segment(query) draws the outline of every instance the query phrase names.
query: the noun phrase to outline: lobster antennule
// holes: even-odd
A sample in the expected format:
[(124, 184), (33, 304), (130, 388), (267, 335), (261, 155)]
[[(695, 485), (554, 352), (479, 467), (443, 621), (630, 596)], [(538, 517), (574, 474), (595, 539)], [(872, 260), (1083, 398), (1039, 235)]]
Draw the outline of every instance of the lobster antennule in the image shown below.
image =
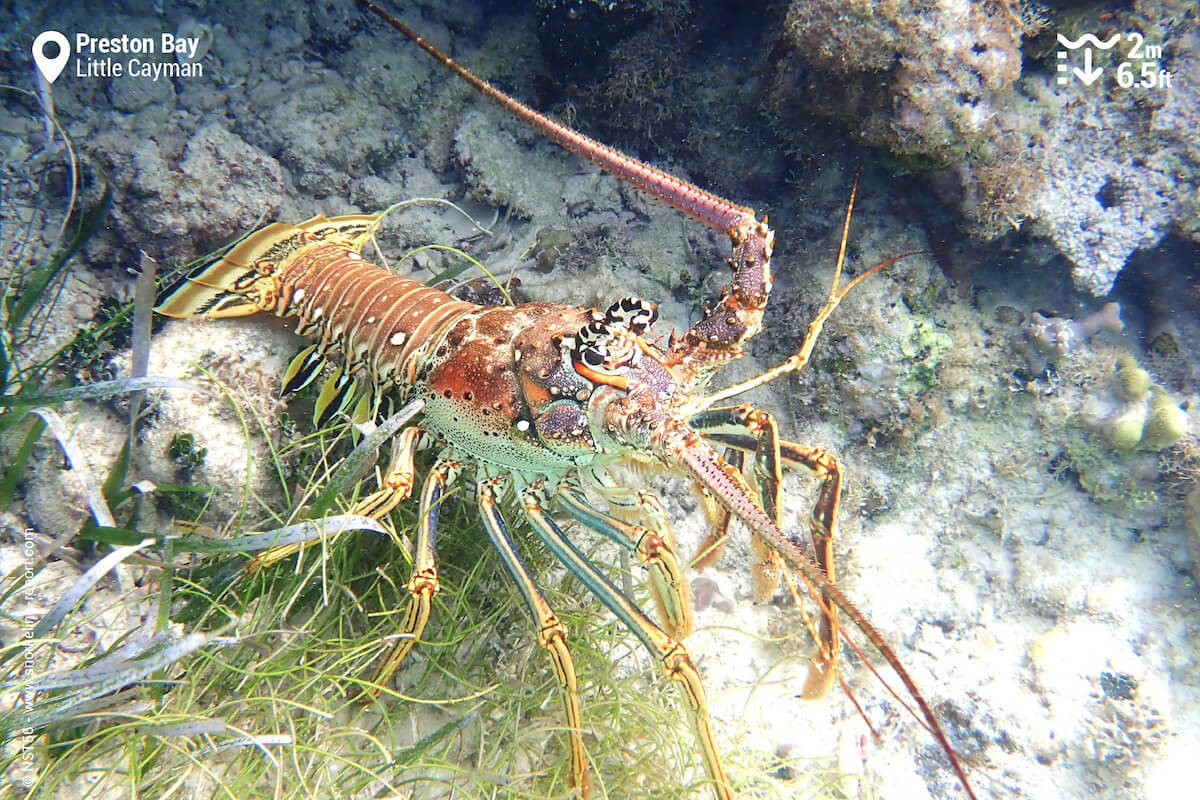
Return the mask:
[(965, 771), (932, 710), (897, 656), (880, 633), (866, 617), (824, 573), (815, 562), (784, 535), (758, 504), (740, 472), (729, 464), (697, 433), (669, 418), (659, 421), (660, 434), (650, 439), (658, 454), (670, 465), (682, 467), (714, 495), (718, 501), (747, 526), (753, 534), (777, 552), (790, 567), (807, 579), (814, 589), (828, 599), (850, 618), (880, 653), (899, 678), (921, 712), (929, 729), (947, 756), (965, 790), (972, 800), (976, 798)]

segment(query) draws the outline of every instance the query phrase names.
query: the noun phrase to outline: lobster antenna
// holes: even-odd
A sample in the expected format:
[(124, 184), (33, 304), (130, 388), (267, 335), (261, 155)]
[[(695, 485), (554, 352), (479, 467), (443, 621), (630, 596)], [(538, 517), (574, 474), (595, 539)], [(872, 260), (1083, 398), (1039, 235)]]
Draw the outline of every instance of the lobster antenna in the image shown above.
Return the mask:
[[(739, 471), (724, 463), (712, 448), (702, 441), (697, 444), (688, 439), (687, 446), (678, 447), (676, 443), (665, 444), (686, 469), (757, 536), (781, 555), (786, 563), (815, 587), (854, 622), (892, 669), (916, 704), (931, 733), (947, 757), (966, 794), (973, 800), (978, 799), (968, 779), (966, 771), (950, 744), (948, 738), (933, 711), (897, 655), (883, 636), (858, 607), (853, 604), (841, 589), (829, 580), (814, 561), (783, 534), (755, 502)], [(817, 596), (817, 603), (824, 606), (824, 602)]]
[(748, 220), (754, 220), (754, 213), (750, 208), (741, 207), (674, 176), (643, 163), (562, 124), (509, 96), (449, 57), (387, 11), (369, 0), (360, 2), (488, 98), (551, 140), (609, 173), (656, 197), (690, 217), (717, 231), (730, 235)]

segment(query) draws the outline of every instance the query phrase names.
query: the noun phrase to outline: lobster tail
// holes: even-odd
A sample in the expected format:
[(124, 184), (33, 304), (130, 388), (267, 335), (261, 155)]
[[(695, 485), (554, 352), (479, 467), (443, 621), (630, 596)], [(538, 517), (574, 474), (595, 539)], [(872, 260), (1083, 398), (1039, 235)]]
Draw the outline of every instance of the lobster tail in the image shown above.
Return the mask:
[(222, 257), (191, 274), (166, 292), (155, 310), (165, 316), (180, 318), (202, 316), (209, 319), (242, 316), (262, 311), (277, 312), (277, 277), (285, 270), (293, 256), (306, 246), (319, 241), (335, 243), (358, 252), (378, 228), (383, 214), (349, 215), (332, 218), (317, 216), (296, 225), (276, 222), (247, 236)]
[[(298, 226), (277, 222), (249, 235), (223, 257), (189, 275), (169, 290), (154, 309), (164, 316), (179, 318), (198, 316), (213, 318), (253, 313), (260, 309), (256, 306), (247, 306), (246, 290), (252, 286), (262, 277), (253, 265), (272, 253), (283, 249), (302, 236), (303, 232)], [(239, 313), (231, 313), (231, 309), (244, 309)]]
[(214, 262), (200, 268), (164, 294), (156, 310), (165, 316), (219, 319), (263, 312), (296, 321), (296, 333), (319, 339), (294, 357), (282, 380), (282, 395), (297, 391), (316, 379), (332, 350), (341, 350), (342, 366), (323, 384), (314, 408), (319, 425), (350, 407), (355, 420), (365, 419), (386, 385), (411, 386), (443, 336), (476, 306), (366, 261), (360, 252), (392, 207), (376, 214), (312, 218), (296, 225), (274, 223), (251, 234)]

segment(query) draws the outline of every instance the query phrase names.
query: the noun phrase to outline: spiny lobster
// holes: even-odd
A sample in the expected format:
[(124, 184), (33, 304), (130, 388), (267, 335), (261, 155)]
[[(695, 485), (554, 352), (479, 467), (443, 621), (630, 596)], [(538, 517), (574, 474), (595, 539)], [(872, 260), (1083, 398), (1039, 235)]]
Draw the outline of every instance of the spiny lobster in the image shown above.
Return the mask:
[[(693, 624), (688, 591), (662, 503), (651, 493), (618, 486), (608, 468), (631, 462), (689, 475), (727, 511), (695, 563), (702, 566), (717, 558), (732, 516), (752, 531), (765, 562), (785, 565), (807, 581), (823, 611), (805, 696), (821, 696), (834, 681), (840, 644), (839, 613), (851, 619), (900, 677), (972, 799), (966, 775), (927, 703), (884, 638), (833, 582), (832, 554), (843, 474), (836, 460), (824, 450), (782, 440), (772, 416), (747, 404), (713, 409), (716, 403), (805, 367), (826, 319), (858, 281), (905, 256), (890, 259), (840, 286), (854, 192), (850, 197), (832, 290), (794, 355), (752, 379), (705, 394), (714, 373), (744, 353), (744, 346), (761, 328), (771, 285), (772, 232), (764, 218), (576, 132), (514, 100), (446, 56), (370, 0), (361, 2), (488, 98), (568, 150), (731, 238), (733, 282), (690, 330), (661, 347), (647, 338), (657, 315), (654, 304), (625, 297), (603, 311), (543, 302), (498, 307), (474, 305), (365, 261), (360, 252), (386, 214), (313, 218), (296, 226), (277, 222), (253, 234), (164, 296), (156, 310), (169, 317), (232, 317), (262, 312), (298, 321), (297, 332), (319, 340), (294, 358), (282, 381), (285, 394), (312, 382), (335, 348), (345, 362), (325, 384), (317, 402), (317, 416), (326, 418), (350, 405), (377, 413), (385, 396), (423, 402), (422, 418), (401, 432), (382, 486), (354, 511), (382, 518), (411, 494), (416, 450), (432, 446), (440, 450), (421, 488), (408, 613), (400, 636), (372, 677), (377, 687), (387, 681), (423, 633), (439, 583), (435, 547), (439, 505), (448, 487), (469, 464), (474, 468), (475, 496), (485, 530), (526, 603), (557, 674), (565, 711), (571, 786), (583, 799), (591, 796), (576, 676), (564, 626), (550, 608), (514, 546), (499, 507), (501, 498), (514, 493), (535, 532), (555, 556), (637, 636), (683, 693), (714, 794), (721, 800), (734, 797), (718, 752), (704, 687), (683, 643)], [(581, 552), (545, 509), (551, 503), (585, 527), (610, 538), (648, 564), (663, 625), (652, 621)], [(815, 560), (781, 531), (779, 496), (783, 466), (807, 469), (821, 484), (810, 522)], [(754, 453), (758, 496), (743, 475), (741, 453)], [(593, 507), (583, 488), (588, 485), (613, 507), (611, 514)], [(631, 512), (641, 516), (642, 526), (622, 519)]]

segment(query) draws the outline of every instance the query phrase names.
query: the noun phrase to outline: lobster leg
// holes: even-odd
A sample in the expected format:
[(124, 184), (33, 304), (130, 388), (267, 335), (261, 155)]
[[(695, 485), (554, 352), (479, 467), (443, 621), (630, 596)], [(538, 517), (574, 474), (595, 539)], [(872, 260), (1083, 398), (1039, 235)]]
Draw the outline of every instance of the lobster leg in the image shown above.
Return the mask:
[(916, 704), (930, 731), (944, 752), (968, 795), (975, 798), (962, 763), (955, 754), (937, 717), (896, 654), (873, 624), (825, 574), (824, 570), (806, 553), (794, 544), (762, 510), (740, 472), (726, 463), (700, 434), (683, 424), (650, 441), (659, 456), (670, 466), (685, 470), (698, 480), (756, 536), (778, 552), (790, 568), (802, 575), (808, 583), (820, 590), (822, 607), (831, 602), (849, 617), (887, 662)]
[[(396, 441), (387, 474), (381, 481), (381, 488), (359, 502), (350, 513), (380, 519), (410, 495), (414, 479), (413, 458), (422, 431), (415, 427), (406, 428)], [(274, 547), (259, 555), (249, 563), (248, 570), (254, 571), (282, 560), (320, 542), (330, 543), (337, 534), (333, 536)]]
[(589, 779), (582, 737), (582, 729), (577, 680), (572, 659), (566, 641), (567, 630), (547, 603), (515, 548), (496, 502), (495, 489), (500, 479), (486, 479), (477, 484), (478, 503), (484, 526), (506, 570), (524, 598), (531, 616), (537, 626), (539, 643), (547, 650), (552, 660), (563, 699), (567, 728), (571, 785), (584, 800), (591, 796)]
[(601, 493), (625, 504), (638, 506), (650, 524), (648, 528), (632, 524), (600, 511), (591, 506), (576, 486), (565, 482), (558, 486), (556, 496), (565, 511), (586, 527), (607, 537), (638, 557), (650, 567), (653, 593), (668, 632), (676, 639), (684, 638), (691, 633), (694, 623), (688, 587), (679, 564), (665, 511), (657, 497), (647, 492), (600, 486)]
[[(752, 537), (749, 541), (753, 556), (753, 595), (756, 602), (767, 602), (774, 594), (786, 570), (779, 556), (757, 538)], [(732, 515), (728, 509), (720, 506), (707, 491), (700, 487), (707, 504), (717, 506), (709, 518), (716, 517), (712, 530), (702, 543), (691, 563), (694, 569), (703, 570), (717, 561), (723, 551), (728, 538)], [(763, 481), (758, 477), (746, 474), (744, 467), (744, 454), (739, 450), (727, 449), (723, 459), (733, 468), (742, 471), (748, 482), (760, 487), (760, 502), (767, 506), (767, 494), (773, 484)]]
[[(810, 530), (816, 563), (832, 583), (836, 580), (832, 555), (843, 477), (839, 463), (827, 451), (779, 439), (776, 423), (771, 415), (747, 404), (707, 411), (693, 417), (688, 423), (712, 441), (739, 450), (756, 452), (756, 469), (764, 509), (779, 528), (779, 494), (782, 478), (781, 465), (801, 467), (813, 474), (821, 483), (818, 498), (810, 517)], [(817, 699), (828, 693), (836, 673), (839, 638), (837, 605), (827, 596), (823, 596), (823, 608), (817, 640), (818, 652), (814, 658), (803, 693), (806, 699)], [(750, 435), (718, 433), (721, 428), (747, 430)]]
[(386, 474), (380, 481), (380, 489), (360, 501), (356, 506), (353, 513), (380, 519), (410, 496), (414, 481), (414, 456), (422, 431), (416, 427), (409, 427), (404, 430), (396, 440), (391, 461)]
[(706, 771), (718, 800), (733, 800), (733, 794), (727, 779), (716, 747), (714, 733), (706, 695), (696, 667), (692, 663), (685, 647), (670, 637), (650, 619), (590, 562), (566, 536), (554, 521), (545, 514), (539, 503), (537, 485), (522, 491), (525, 513), (537, 534), (569, 571), (581, 580), (587, 588), (627, 626), (660, 663), (667, 677), (676, 682), (688, 707)]
[[(747, 405), (731, 409), (720, 409), (700, 415), (688, 423), (703, 432), (711, 425), (731, 424), (742, 430), (749, 430), (755, 434), (758, 446), (755, 450), (754, 475), (763, 509), (776, 525), (780, 527), (780, 508), (779, 497), (782, 481), (781, 460), (777, 425), (772, 416)], [(779, 556), (759, 540), (755, 538), (750, 540), (757, 560), (754, 575), (756, 600), (764, 602), (774, 595), (785, 569)]]
[(397, 640), (385, 658), (376, 669), (371, 679), (373, 686), (364, 691), (364, 695), (375, 696), (389, 680), (420, 637), (429, 618), (433, 597), (439, 589), (436, 560), (435, 543), (440, 505), (446, 489), (461, 468), (461, 463), (447, 460), (439, 460), (431, 469), (423, 484), (420, 500), (418, 529), (413, 555), (413, 572), (407, 587), (410, 597), (406, 616)]
[[(822, 449), (780, 440), (784, 463), (801, 464), (815, 473), (822, 483), (817, 502), (810, 516), (810, 533), (814, 547), (815, 560), (832, 583), (836, 582), (833, 552), (842, 482), (841, 468), (834, 457)], [(802, 694), (805, 699), (816, 699), (827, 695), (838, 670), (839, 638), (838, 607), (831, 597), (823, 594), (823, 608), (827, 610), (821, 614), (820, 634), (817, 638), (818, 652), (814, 657)]]

